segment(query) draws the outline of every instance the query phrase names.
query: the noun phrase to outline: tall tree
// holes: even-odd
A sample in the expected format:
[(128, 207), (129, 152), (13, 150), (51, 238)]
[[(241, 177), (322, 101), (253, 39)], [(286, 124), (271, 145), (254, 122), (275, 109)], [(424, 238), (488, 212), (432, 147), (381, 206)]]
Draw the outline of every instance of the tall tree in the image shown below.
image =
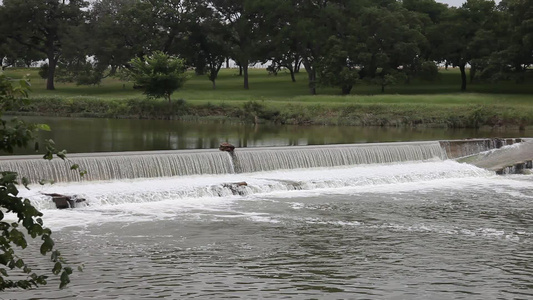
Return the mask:
[(495, 28), (496, 34), (495, 40), (499, 43), (499, 51), (495, 51), (491, 56), (488, 65), (487, 71), (484, 77), (491, 77), (494, 79), (513, 77), (519, 82), (525, 81), (525, 72), (533, 63), (533, 4), (531, 1), (517, 0), (502, 0), (498, 8), (501, 21), (500, 26)]
[(242, 69), (243, 73), (243, 83), (244, 89), (249, 89), (249, 84), (248, 67), (255, 58), (257, 51), (257, 47), (260, 47), (261, 33), (260, 27), (264, 26), (265, 19), (264, 15), (268, 13), (270, 5), (268, 1), (244, 0), (212, 0), (211, 3), (219, 17), (228, 28), (230, 33), (228, 40), (233, 57)]
[(159, 35), (156, 15), (157, 7), (153, 5), (148, 1), (136, 0), (99, 0), (93, 4), (90, 13), (91, 46), (89, 51), (93, 55), (97, 65), (103, 70), (109, 67), (112, 76), (117, 69), (124, 66), (128, 66), (130, 60), (136, 57), (142, 57), (156, 50), (163, 50), (162, 42)]
[(283, 68), (289, 71), (292, 82), (296, 82), (295, 75), (301, 63), (301, 59), (298, 53), (298, 42), (296, 38), (293, 26), (298, 17), (299, 12), (294, 7), (290, 1), (278, 0), (273, 0), (269, 2), (272, 6), (268, 14), (265, 14), (265, 25), (261, 29), (261, 35), (263, 43), (260, 55), (263, 64), (270, 62), (269, 71), (276, 73)]
[(495, 5), (494, 1), (490, 0), (469, 0), (459, 8), (450, 8), (443, 20), (434, 30), (441, 35), (440, 42), (433, 45), (441, 50), (442, 56), (447, 62), (460, 69), (461, 75), (461, 90), (465, 91), (467, 87), (467, 77), (466, 70), (467, 64), (471, 63), (473, 59), (484, 57), (489, 51), (485, 48), (490, 46), (492, 42), (487, 30), (490, 26), (494, 19)]
[(308, 75), (308, 84), (309, 90), (312, 95), (316, 94), (317, 82), (318, 82), (317, 73), (317, 64), (323, 54), (323, 49), (329, 38), (333, 33), (335, 20), (330, 17), (327, 12), (330, 1), (324, 0), (313, 1), (301, 0), (292, 1), (295, 13), (293, 20), (289, 25), (297, 45), (297, 54), (301, 57), (303, 65)]
[(39, 0), (28, 0), (24, 1), (14, 0), (3, 0), (3, 6), (0, 6), (0, 31), (4, 33), (7, 37), (28, 48), (36, 50), (44, 54), (48, 60), (49, 67), (48, 69), (47, 90), (55, 90), (54, 81), (57, 64), (65, 50), (65, 41), (69, 39), (77, 26), (83, 23), (84, 19), (84, 8), (89, 4), (84, 0), (49, 0), (45, 1)]

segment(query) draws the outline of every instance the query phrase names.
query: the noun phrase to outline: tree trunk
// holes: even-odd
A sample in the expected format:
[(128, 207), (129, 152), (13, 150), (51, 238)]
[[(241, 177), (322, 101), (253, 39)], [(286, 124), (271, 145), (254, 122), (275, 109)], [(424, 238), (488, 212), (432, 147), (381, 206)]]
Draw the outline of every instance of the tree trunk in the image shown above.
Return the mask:
[(461, 73), (461, 83), (462, 81), (461, 87), (461, 91), (466, 91), (467, 81), (467, 77), (465, 67), (465, 63), (464, 63), (459, 66)]
[(243, 64), (242, 68), (244, 77), (244, 89), (248, 90), (249, 88), (248, 68), (248, 63), (247, 61)]
[(289, 69), (292, 82), (296, 82), (295, 75), (295, 71), (291, 68), (287, 68)]
[(52, 56), (50, 58), (50, 55), (48, 59), (49, 61), (49, 67), (48, 72), (46, 89), (49, 90), (55, 90), (54, 82), (55, 74), (57, 63), (58, 58), (56, 58)]
[(300, 71), (301, 62), (302, 62), (298, 54), (297, 56), (296, 54), (295, 59), (294, 73), (299, 73)]
[(196, 67), (195, 70), (195, 75), (200, 76), (205, 75), (205, 69), (202, 67)]
[(477, 68), (476, 64), (471, 64), (470, 73), (469, 71), (470, 79), (470, 83), (473, 83), (474, 80), (477, 72)]
[(226, 64), (226, 69), (229, 69), (230, 68), (229, 59), (230, 58), (226, 58), (225, 62)]
[(347, 86), (342, 86), (342, 95), (349, 95), (353, 87), (353, 85), (345, 85)]
[(243, 74), (243, 68), (239, 63), (239, 76), (242, 76)]
[(311, 64), (307, 58), (304, 58), (302, 62), (306, 71), (308, 74), (308, 78), (309, 90), (312, 95), (316, 95), (316, 71)]
[(216, 89), (216, 85), (215, 80), (212, 80), (212, 89), (215, 90)]

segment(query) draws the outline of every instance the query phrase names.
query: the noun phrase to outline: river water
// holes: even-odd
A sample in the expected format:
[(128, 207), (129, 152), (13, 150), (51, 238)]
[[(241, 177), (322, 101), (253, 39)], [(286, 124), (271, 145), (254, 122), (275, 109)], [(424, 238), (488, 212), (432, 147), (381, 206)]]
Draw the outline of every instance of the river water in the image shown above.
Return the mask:
[[(448, 160), (431, 159), (423, 161), (307, 169), (283, 170), (237, 174), (189, 176), (80, 183), (61, 183), (50, 186), (34, 186), (24, 193), (45, 213), (44, 222), (53, 229), (57, 246), (71, 265), (85, 264), (84, 272), (75, 272), (67, 289), (58, 291), (56, 281), (36, 290), (4, 292), (0, 297), (4, 299), (217, 299), (230, 298), (253, 299), (532, 299), (533, 292), (533, 175), (498, 176), (473, 166)], [(75, 193), (87, 199), (88, 206), (67, 210), (55, 210), (42, 192)], [(46, 265), (45, 258), (25, 258), (39, 269)], [(249, 184), (236, 191), (225, 184), (243, 181)]]
[[(221, 142), (229, 142), (239, 148), (244, 147), (283, 146), (341, 144), (389, 142), (449, 140), (454, 139), (502, 137), (508, 138), (519, 137), (533, 137), (533, 131), (529, 129), (524, 131), (509, 129), (463, 129), (374, 127), (340, 126), (291, 126), (260, 124), (256, 126), (235, 123), (144, 120), (43, 117), (24, 117), (24, 119), (34, 123), (44, 123), (50, 125), (52, 132), (41, 132), (41, 144), (44, 139), (53, 139), (59, 149), (67, 149), (69, 153), (137, 151), (217, 148)], [(16, 152), (22, 154), (35, 153), (29, 149), (21, 149)]]

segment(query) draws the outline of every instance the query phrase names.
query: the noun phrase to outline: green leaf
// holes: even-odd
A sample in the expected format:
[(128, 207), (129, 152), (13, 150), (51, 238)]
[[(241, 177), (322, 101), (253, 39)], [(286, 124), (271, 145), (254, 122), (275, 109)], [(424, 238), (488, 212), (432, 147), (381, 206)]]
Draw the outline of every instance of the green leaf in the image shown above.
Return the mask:
[(79, 169), (79, 165), (77, 164), (73, 164), (70, 169), (73, 170), (78, 170)]
[(5, 182), (14, 182), (16, 180), (17, 174), (18, 173), (12, 172), (5, 172), (3, 175), (2, 180)]
[(51, 239), (49, 235), (43, 235), (42, 240), (43, 238), (43, 242), (40, 248), (40, 251), (42, 255), (44, 255), (49, 252), (53, 249), (54, 243), (52, 239)]
[(63, 150), (58, 152), (57, 151), (56, 155), (63, 160), (67, 159), (66, 158), (66, 155), (67, 151), (65, 150)]
[(47, 132), (51, 131), (51, 129), (49, 125), (45, 124), (35, 124), (36, 128), (43, 131), (49, 131)]
[(64, 269), (67, 274), (69, 275), (73, 274), (71, 273), (73, 272), (71, 267), (65, 267)]
[(68, 272), (63, 272), (60, 277), (60, 289), (64, 288), (65, 287), (70, 283), (69, 274), (66, 273)]
[(43, 159), (48, 160), (52, 160), (53, 158), (53, 153), (51, 151), (47, 151), (43, 156)]
[(24, 264), (25, 265), (23, 260), (22, 259), (18, 259), (15, 264), (16, 267), (20, 269), (23, 268)]
[(52, 270), (52, 271), (54, 275), (58, 275), (61, 271), (62, 267), (62, 264), (60, 262), (56, 262)]

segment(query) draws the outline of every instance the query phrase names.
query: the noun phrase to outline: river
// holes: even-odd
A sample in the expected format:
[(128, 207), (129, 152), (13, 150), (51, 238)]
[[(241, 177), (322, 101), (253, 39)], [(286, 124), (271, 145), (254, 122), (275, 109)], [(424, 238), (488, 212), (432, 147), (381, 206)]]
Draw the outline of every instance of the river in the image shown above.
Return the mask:
[[(502, 137), (508, 138), (519, 137), (533, 137), (533, 130), (522, 131), (510, 129), (453, 129), (431, 128), (380, 127), (335, 126), (305, 126), (260, 124), (255, 126), (235, 123), (146, 120), (42, 117), (25, 117), (21, 119), (36, 123), (46, 123), (52, 128), (52, 132), (41, 132), (41, 144), (44, 139), (53, 139), (59, 149), (67, 149), (69, 153), (166, 150), (217, 148), (221, 142), (229, 142), (239, 147), (290, 146), (390, 142), (447, 140), (454, 139)], [(17, 150), (18, 153), (31, 154), (33, 150)]]
[[(36, 187), (24, 192), (45, 214), (45, 223), (53, 229), (57, 246), (72, 265), (85, 264), (84, 272), (75, 272), (68, 289), (58, 290), (55, 282), (33, 291), (7, 292), (1, 296), (5, 299), (215, 299), (227, 298), (260, 299), (521, 299), (533, 297), (533, 266), (533, 175), (496, 176), (492, 173), (469, 165), (437, 160), (431, 161), (300, 170), (284, 170), (240, 174), (192, 176), (85, 183), (62, 183), (52, 186)], [(85, 196), (90, 206), (69, 210), (55, 210), (41, 192), (75, 193)], [(221, 188), (225, 182), (248, 181), (247, 194), (234, 195)], [(42, 269), (45, 258), (28, 259)], [(300, 185), (288, 184), (297, 181)]]
[[(22, 190), (21, 195), (30, 199), (44, 214), (44, 223), (53, 230), (57, 248), (73, 267), (84, 265), (84, 272), (75, 271), (68, 289), (58, 290), (58, 282), (51, 279), (48, 285), (34, 290), (3, 292), (1, 299), (218, 299), (229, 298), (252, 299), (527, 299), (533, 296), (533, 175), (497, 176), (492, 172), (448, 159), (434, 149), (439, 143), (408, 143), (396, 146), (386, 145), (353, 146), (353, 153), (347, 153), (343, 147), (315, 147), (323, 159), (328, 160), (334, 151), (350, 156), (377, 153), (373, 159), (385, 158), (387, 162), (338, 165), (315, 168), (269, 169), (251, 155), (248, 159), (258, 172), (241, 165), (242, 173), (233, 172), (230, 167), (225, 173), (152, 178), (133, 178), (79, 182), (62, 182), (52, 185), (32, 185), (30, 190)], [(58, 210), (44, 193), (75, 194), (87, 200), (76, 209)], [(39, 246), (33, 243), (22, 254), (36, 271), (51, 266), (45, 257), (35, 256)], [(290, 137), (272, 134), (274, 138), (248, 139), (247, 145), (287, 143)], [(318, 134), (305, 133), (300, 141), (307, 143)], [(402, 161), (389, 161), (385, 151), (401, 157)], [(265, 156), (270, 154), (264, 149), (251, 151)], [(88, 133), (79, 139), (92, 139), (93, 134)], [(309, 151), (303, 151), (298, 157), (309, 157)], [(289, 159), (283, 164), (291, 165), (295, 160)], [(237, 133), (228, 132), (228, 140)], [(308, 158), (296, 161), (308, 164)], [(226, 125), (214, 127), (224, 131)], [(151, 129), (154, 136), (161, 131)], [(338, 131), (349, 129), (327, 128)], [(90, 132), (94, 127), (84, 126)], [(277, 157), (286, 157), (283, 151)], [(325, 130), (319, 127), (310, 130)]]

